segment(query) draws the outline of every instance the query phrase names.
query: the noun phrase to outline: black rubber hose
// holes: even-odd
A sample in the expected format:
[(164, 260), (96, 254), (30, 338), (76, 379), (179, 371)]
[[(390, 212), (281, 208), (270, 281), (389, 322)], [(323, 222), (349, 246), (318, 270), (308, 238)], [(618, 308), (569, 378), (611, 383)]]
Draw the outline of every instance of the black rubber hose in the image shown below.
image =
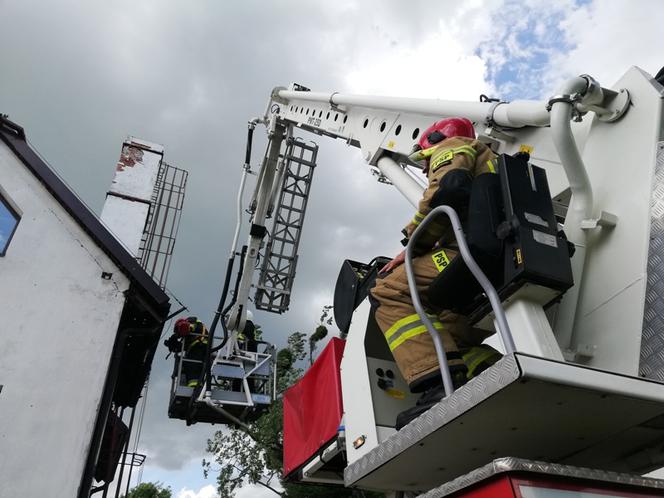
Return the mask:
[(228, 261), (224, 284), (222, 292), (219, 303), (209, 330), (211, 338), (213, 336), (222, 313), (225, 303), (227, 296), (233, 269), (235, 257), (235, 254), (233, 254)]
[(252, 145), (253, 135), (254, 128), (250, 125), (248, 129), (248, 130), (245, 159), (245, 167), (249, 167), (251, 158)]
[[(248, 247), (244, 245), (241, 252), (240, 257), (240, 266), (238, 271), (234, 288), (233, 297), (230, 303), (225, 307), (221, 313), (221, 316), (225, 316), (228, 312), (234, 305), (236, 303), (238, 291), (242, 276), (243, 272), (244, 263)], [(216, 347), (211, 349), (211, 352), (215, 352), (224, 347), (228, 339), (228, 332), (225, 324), (222, 319), (222, 326), (224, 330), (224, 338), (221, 344)]]
[[(188, 411), (189, 419), (193, 419), (195, 417), (193, 400), (198, 397), (198, 395), (206, 382), (212, 378), (211, 371), (211, 355), (224, 347), (227, 342), (229, 337), (225, 322), (221, 319), (236, 302), (238, 290), (243, 270), (244, 262), (248, 247), (244, 245), (241, 252), (240, 259), (240, 264), (236, 280), (233, 298), (227, 307), (220, 313), (215, 314), (215, 318), (209, 330), (207, 346), (202, 370), (199, 379), (199, 385), (195, 388), (189, 401)], [(221, 323), (224, 333), (224, 338), (219, 346), (212, 348), (212, 340), (214, 332), (218, 323)], [(230, 269), (233, 269), (231, 264), (225, 281), (229, 281)], [(223, 306), (223, 302), (226, 296), (222, 296), (219, 307)], [(227, 294), (227, 287), (225, 283), (225, 289)]]

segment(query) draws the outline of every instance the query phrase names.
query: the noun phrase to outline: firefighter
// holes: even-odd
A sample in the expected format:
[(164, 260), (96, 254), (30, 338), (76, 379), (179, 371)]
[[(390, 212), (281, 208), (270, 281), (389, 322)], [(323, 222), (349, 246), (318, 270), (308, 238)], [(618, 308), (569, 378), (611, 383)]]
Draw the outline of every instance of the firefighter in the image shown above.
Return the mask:
[(257, 340), (257, 335), (256, 333), (259, 326), (256, 326), (253, 320), (253, 313), (249, 310), (247, 310), (247, 313), (244, 330), (238, 334), (238, 340), (240, 344), (242, 349), (251, 352), (257, 352), (258, 341)]
[(177, 354), (183, 352), (181, 373), (182, 372), (181, 384), (190, 387), (197, 387), (200, 381), (200, 377), (203, 370), (208, 340), (208, 331), (204, 324), (196, 317), (180, 318), (175, 322), (173, 334), (163, 343), (168, 347), (170, 352)]
[[(397, 430), (439, 401), (444, 395), (437, 357), (432, 339), (426, 327), (419, 318), (411, 299), (404, 262), (405, 250), (382, 268), (370, 294), (376, 320), (385, 337), (397, 364), (411, 391), (422, 394), (415, 407), (399, 415), (397, 422)], [(423, 163), (423, 173), (427, 175), (428, 184), (413, 219), (402, 231), (406, 238), (402, 242), (405, 246), (415, 230), (430, 211), (439, 205), (449, 205), (457, 210), (461, 219), (465, 217), (473, 177), (483, 173), (495, 173), (495, 155), (488, 147), (476, 140), (473, 125), (467, 118), (445, 118), (435, 123), (424, 132), (410, 157), (414, 161)], [(455, 389), (499, 358), (495, 350), (480, 345), (486, 336), (483, 332), (469, 327), (466, 318), (448, 311), (439, 312), (428, 308), (426, 290), (433, 279), (449, 265), (459, 253), (448, 218), (442, 216), (427, 225), (425, 233), (420, 235), (413, 253), (413, 267), (420, 296), (434, 327), (441, 335)], [(466, 366), (464, 355), (469, 360)]]
[[(238, 344), (240, 349), (252, 353), (256, 353), (258, 347), (260, 332), (260, 326), (255, 324), (253, 320), (253, 313), (248, 309), (244, 329), (238, 333)], [(237, 380), (232, 383), (234, 391), (240, 392), (242, 389), (242, 381)], [(248, 381), (249, 390), (253, 393), (255, 385), (255, 379), (251, 378)]]

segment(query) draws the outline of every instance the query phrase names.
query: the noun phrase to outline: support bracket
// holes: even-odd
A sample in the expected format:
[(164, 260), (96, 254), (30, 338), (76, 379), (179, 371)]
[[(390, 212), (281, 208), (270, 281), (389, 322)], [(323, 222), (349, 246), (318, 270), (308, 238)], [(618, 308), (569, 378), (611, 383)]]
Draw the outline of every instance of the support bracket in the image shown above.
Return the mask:
[(599, 217), (590, 219), (582, 220), (581, 225), (581, 230), (593, 230), (599, 227), (608, 228), (612, 228), (617, 225), (618, 217), (614, 214), (603, 211), (601, 211)]

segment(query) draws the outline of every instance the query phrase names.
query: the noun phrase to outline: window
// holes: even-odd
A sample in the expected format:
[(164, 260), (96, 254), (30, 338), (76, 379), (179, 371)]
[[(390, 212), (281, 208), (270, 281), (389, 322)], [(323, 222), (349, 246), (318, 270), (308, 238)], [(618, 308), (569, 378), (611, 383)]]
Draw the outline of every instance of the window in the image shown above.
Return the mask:
[(16, 212), (0, 194), (0, 256), (4, 256), (10, 241), (18, 224), (20, 217)]

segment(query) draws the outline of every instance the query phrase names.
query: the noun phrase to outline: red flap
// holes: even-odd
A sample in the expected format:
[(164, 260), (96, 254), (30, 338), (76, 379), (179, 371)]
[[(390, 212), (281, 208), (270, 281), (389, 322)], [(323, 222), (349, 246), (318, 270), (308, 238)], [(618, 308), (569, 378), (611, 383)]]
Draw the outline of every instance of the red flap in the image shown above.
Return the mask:
[(299, 467), (313, 456), (319, 449), (336, 435), (343, 411), (341, 388), (340, 367), (345, 341), (338, 338), (332, 338), (300, 381), (286, 391), (283, 398), (284, 422), (284, 476), (288, 474)]

